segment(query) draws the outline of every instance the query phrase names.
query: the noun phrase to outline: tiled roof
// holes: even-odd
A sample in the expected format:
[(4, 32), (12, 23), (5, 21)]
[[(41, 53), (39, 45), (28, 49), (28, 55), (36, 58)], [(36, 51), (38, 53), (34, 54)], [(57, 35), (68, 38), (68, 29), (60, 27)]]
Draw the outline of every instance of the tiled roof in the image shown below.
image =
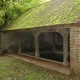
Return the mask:
[(23, 14), (16, 20), (10, 25), (9, 25), (2, 30), (13, 30), (18, 29), (33, 28), (38, 27), (49, 26), (59, 24), (66, 24), (75, 23), (80, 20), (80, 5), (79, 5), (80, 3), (76, 1), (80, 1), (78, 0), (54, 0), (50, 1), (35, 7), (29, 10)]

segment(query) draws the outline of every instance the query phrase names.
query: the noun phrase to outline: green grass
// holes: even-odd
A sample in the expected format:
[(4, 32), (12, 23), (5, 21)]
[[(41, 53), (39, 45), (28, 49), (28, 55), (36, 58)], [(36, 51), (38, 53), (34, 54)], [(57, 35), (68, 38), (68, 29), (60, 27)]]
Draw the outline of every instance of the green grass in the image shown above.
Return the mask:
[(5, 56), (1, 56), (0, 59), (0, 80), (80, 80), (80, 77), (78, 76), (70, 76), (62, 74), (58, 72), (47, 69), (34, 65), (21, 60), (11, 57)]

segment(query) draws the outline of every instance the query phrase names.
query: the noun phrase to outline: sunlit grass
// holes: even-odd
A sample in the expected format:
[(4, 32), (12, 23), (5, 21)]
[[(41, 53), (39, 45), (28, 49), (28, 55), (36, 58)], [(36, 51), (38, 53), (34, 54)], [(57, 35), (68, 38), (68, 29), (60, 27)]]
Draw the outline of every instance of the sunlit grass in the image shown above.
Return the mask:
[(50, 70), (37, 66), (26, 62), (15, 58), (6, 56), (2, 56), (1, 58), (0, 56), (0, 80), (80, 80), (80, 79), (79, 75), (78, 77), (76, 76), (72, 77), (74, 76), (70, 76), (59, 73), (55, 71)]

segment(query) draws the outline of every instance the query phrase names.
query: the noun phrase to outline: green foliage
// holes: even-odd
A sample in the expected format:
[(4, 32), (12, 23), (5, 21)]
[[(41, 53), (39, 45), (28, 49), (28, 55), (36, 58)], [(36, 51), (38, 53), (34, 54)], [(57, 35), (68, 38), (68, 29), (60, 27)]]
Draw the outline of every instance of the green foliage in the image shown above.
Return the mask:
[(44, 0), (24, 0), (23, 2), (23, 0), (19, 2), (22, 7), (23, 7), (24, 11), (26, 11), (26, 10), (35, 6), (44, 2), (46, 1)]
[(5, 12), (3, 11), (5, 10), (1, 10), (0, 13), (0, 28), (2, 28), (4, 23), (4, 21), (3, 17)]
[(23, 13), (27, 10), (35, 6), (44, 2), (46, 0), (0, 0), (0, 30), (3, 26), (4, 27), (9, 23), (17, 18)]

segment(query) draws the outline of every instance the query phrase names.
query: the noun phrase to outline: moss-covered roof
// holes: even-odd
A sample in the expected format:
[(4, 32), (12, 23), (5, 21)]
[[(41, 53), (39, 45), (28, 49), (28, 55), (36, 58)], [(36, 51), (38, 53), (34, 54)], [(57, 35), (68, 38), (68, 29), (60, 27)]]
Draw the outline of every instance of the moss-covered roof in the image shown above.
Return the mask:
[(59, 24), (67, 24), (74, 23), (80, 20), (80, 7), (79, 2), (76, 2), (80, 0), (53, 0), (51, 1), (50, 1), (35, 7), (29, 10), (21, 16), (16, 20), (9, 26), (5, 27), (4, 30), (12, 30), (19, 29), (32, 28), (46, 26), (54, 25)]

